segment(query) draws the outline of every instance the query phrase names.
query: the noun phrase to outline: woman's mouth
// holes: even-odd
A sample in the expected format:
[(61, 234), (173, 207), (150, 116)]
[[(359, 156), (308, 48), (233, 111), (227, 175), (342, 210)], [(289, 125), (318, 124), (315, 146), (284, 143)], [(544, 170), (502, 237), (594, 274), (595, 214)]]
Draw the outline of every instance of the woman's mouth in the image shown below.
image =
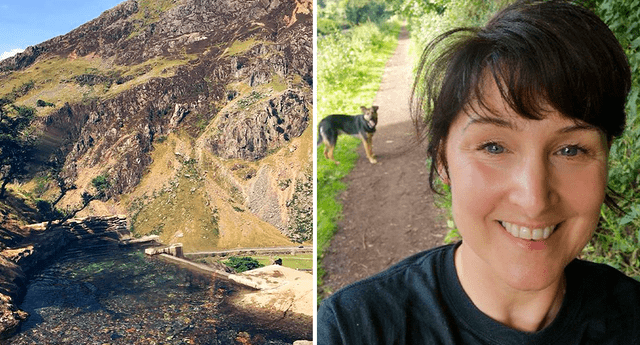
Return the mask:
[(548, 226), (543, 228), (531, 228), (510, 223), (503, 221), (499, 221), (502, 226), (513, 236), (517, 238), (536, 241), (537, 240), (545, 240), (549, 238), (554, 231), (559, 225)]

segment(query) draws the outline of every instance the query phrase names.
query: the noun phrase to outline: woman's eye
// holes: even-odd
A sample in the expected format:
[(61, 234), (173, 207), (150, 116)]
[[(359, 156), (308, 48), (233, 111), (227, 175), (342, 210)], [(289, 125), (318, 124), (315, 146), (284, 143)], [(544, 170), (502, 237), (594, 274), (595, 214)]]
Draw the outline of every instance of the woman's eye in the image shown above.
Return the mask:
[(584, 150), (577, 146), (567, 146), (560, 149), (559, 154), (564, 156), (568, 156), (571, 157), (576, 156), (580, 153), (584, 151)]
[(487, 143), (482, 146), (482, 150), (483, 149), (487, 152), (493, 154), (499, 154), (504, 152), (505, 150), (506, 149), (502, 146), (496, 143)]

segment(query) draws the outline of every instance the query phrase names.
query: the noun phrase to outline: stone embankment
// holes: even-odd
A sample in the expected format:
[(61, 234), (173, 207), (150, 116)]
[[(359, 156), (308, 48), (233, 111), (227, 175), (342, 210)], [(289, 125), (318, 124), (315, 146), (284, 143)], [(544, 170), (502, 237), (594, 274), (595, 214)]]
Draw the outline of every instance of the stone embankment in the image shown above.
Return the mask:
[(105, 241), (114, 241), (125, 244), (139, 242), (132, 240), (128, 227), (126, 216), (111, 216), (107, 217), (91, 217), (69, 220), (63, 223), (52, 223), (47, 230), (47, 223), (32, 224), (26, 227), (28, 234), (17, 246), (0, 251), (0, 339), (7, 338), (19, 329), (20, 324), (28, 317), (28, 313), (20, 310), (18, 306), (25, 293), (29, 274), (35, 269), (42, 266), (56, 254), (70, 247), (90, 240)]
[(261, 307), (269, 307), (282, 312), (291, 312), (312, 317), (313, 313), (312, 303), (313, 299), (313, 278), (312, 274), (277, 265), (273, 265), (248, 271), (238, 274), (230, 273), (207, 265), (194, 262), (183, 257), (196, 258), (211, 256), (222, 256), (267, 254), (289, 254), (304, 253), (312, 251), (311, 247), (250, 248), (246, 249), (237, 249), (213, 252), (183, 253), (181, 243), (162, 248), (148, 248), (144, 250), (147, 255), (156, 255), (163, 260), (222, 279), (235, 285), (252, 290), (237, 301), (242, 306), (251, 305)]
[[(258, 323), (267, 323), (272, 325), (276, 323), (296, 325), (302, 329), (311, 329), (313, 320), (314, 281), (311, 273), (301, 271), (276, 264), (236, 274), (224, 271), (208, 265), (186, 260), (183, 256), (192, 257), (242, 255), (253, 255), (260, 253), (294, 254), (313, 250), (309, 247), (253, 248), (201, 253), (186, 253), (182, 256), (182, 248), (179, 243), (165, 248), (145, 248), (145, 253), (149, 255), (156, 255), (161, 259), (183, 267), (216, 277), (234, 285), (243, 288), (244, 292), (233, 298), (231, 302), (236, 306), (250, 313), (254, 311), (256, 315), (247, 317), (253, 318)], [(312, 344), (312, 342), (302, 340), (294, 342), (294, 345)], [(258, 316), (260, 310), (268, 312), (264, 315)]]

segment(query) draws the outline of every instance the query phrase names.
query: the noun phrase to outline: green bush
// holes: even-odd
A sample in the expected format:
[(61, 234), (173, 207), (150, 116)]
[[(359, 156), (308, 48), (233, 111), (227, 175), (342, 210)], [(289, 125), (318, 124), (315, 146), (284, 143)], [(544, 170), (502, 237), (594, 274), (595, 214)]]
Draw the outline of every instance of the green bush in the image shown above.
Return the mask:
[(55, 104), (39, 99), (38, 99), (36, 103), (38, 107), (55, 107)]
[(338, 23), (334, 20), (329, 18), (318, 18), (317, 23), (317, 31), (319, 35), (324, 35), (334, 33), (339, 31), (340, 27)]
[(97, 197), (99, 198), (103, 197), (111, 186), (108, 175), (104, 174), (102, 174), (97, 176), (92, 180), (92, 184), (96, 189), (98, 193)]
[(318, 4), (318, 13), (317, 30), (319, 35), (324, 35), (338, 31), (342, 29), (348, 29), (369, 22), (378, 24), (382, 24), (392, 16), (394, 1), (376, 0), (343, 0), (339, 1), (323, 1)]
[(239, 273), (258, 268), (265, 266), (257, 261), (257, 260), (250, 257), (230, 257), (228, 260), (223, 262), (224, 264), (233, 269), (235, 272)]

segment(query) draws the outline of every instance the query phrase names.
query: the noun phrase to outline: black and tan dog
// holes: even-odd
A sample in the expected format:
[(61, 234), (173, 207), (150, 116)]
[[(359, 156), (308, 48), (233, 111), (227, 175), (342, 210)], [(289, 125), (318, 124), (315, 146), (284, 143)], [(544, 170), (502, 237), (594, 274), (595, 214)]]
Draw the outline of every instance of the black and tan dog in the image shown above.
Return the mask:
[(367, 157), (372, 164), (377, 163), (372, 151), (372, 139), (378, 119), (377, 114), (378, 106), (373, 106), (369, 108), (362, 106), (361, 109), (363, 113), (355, 116), (337, 114), (328, 116), (322, 119), (318, 126), (318, 140), (317, 145), (325, 143), (324, 154), (325, 157), (339, 164), (333, 157), (333, 153), (339, 134), (343, 133), (360, 137), (363, 143)]

